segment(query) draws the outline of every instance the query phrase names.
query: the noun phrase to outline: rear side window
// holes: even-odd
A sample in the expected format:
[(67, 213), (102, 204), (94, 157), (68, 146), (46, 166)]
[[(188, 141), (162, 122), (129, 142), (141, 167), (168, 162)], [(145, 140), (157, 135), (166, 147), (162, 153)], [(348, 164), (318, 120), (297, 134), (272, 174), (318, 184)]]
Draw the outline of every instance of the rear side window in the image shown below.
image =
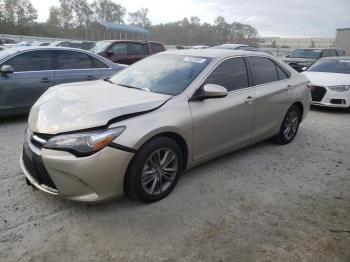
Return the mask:
[(253, 80), (254, 85), (259, 85), (271, 82), (278, 81), (278, 76), (275, 64), (269, 59), (268, 58), (260, 57), (248, 57), (248, 59), (251, 69)]
[(328, 57), (332, 56), (330, 50), (326, 50), (322, 51), (322, 57)]
[(151, 43), (151, 47), (152, 53), (156, 53), (164, 51), (162, 45), (157, 43)]
[(96, 59), (95, 59), (84, 53), (71, 51), (58, 51), (57, 54), (57, 60), (56, 69), (60, 70), (67, 69), (83, 69), (96, 68), (100, 68), (102, 67), (101, 62)]
[(337, 50), (330, 50), (331, 57), (332, 56), (338, 56), (337, 52), (335, 51)]
[(91, 59), (92, 63), (92, 68), (109, 68), (109, 66), (108, 66), (99, 60), (91, 56), (88, 57)]
[(249, 83), (248, 82), (248, 77), (247, 70), (244, 58), (230, 58), (220, 63), (207, 78), (203, 84), (215, 84), (220, 85), (224, 87), (229, 91), (231, 91), (248, 87)]
[(131, 43), (130, 46), (130, 54), (133, 55), (145, 55), (146, 53), (145, 49), (145, 45), (144, 44), (136, 43)]
[(279, 80), (282, 80), (290, 78), (290, 74), (288, 74), (277, 64), (275, 64), (277, 71)]
[(43, 50), (39, 51), (32, 51), (20, 54), (13, 58), (5, 62), (4, 64), (13, 66), (15, 72), (34, 71), (52, 70), (53, 68), (53, 60), (54, 54), (52, 51), (48, 50)]

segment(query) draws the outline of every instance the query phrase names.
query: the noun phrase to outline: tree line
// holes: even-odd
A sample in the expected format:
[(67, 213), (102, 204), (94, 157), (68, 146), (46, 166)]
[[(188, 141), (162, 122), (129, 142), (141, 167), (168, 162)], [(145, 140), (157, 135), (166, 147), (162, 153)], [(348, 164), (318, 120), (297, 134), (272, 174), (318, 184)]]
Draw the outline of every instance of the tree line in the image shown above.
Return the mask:
[(256, 29), (249, 25), (236, 22), (228, 23), (222, 15), (216, 19), (213, 24), (207, 23), (202, 23), (199, 17), (193, 16), (174, 22), (164, 23), (153, 25), (148, 17), (149, 11), (146, 7), (134, 12), (127, 12), (126, 8), (119, 4), (111, 0), (95, 0), (91, 4), (86, 0), (59, 0), (59, 6), (52, 6), (49, 10), (49, 16), (46, 22), (37, 22), (38, 15), (37, 11), (29, 0), (0, 0), (0, 32), (7, 34), (15, 34), (77, 39), (85, 39), (87, 30), (91, 24), (97, 21), (135, 25), (149, 30), (151, 35), (151, 39), (163, 42), (167, 44), (188, 45), (213, 45), (225, 43), (247, 43), (253, 45), (258, 45), (258, 33)]

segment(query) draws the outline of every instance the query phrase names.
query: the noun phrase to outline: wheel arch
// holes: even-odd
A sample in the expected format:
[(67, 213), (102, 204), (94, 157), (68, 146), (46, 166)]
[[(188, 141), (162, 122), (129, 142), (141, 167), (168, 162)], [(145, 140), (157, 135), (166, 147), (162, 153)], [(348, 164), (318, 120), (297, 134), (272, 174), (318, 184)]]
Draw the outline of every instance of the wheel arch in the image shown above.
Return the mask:
[[(148, 142), (157, 137), (167, 137), (175, 141), (180, 147), (181, 151), (183, 155), (183, 163), (182, 170), (185, 170), (187, 166), (188, 160), (189, 151), (188, 144), (184, 138), (184, 137), (177, 133), (172, 131), (164, 131), (166, 132), (161, 132), (154, 135), (145, 140), (140, 147), (140, 148)], [(123, 183), (124, 192), (126, 192), (127, 188), (128, 179), (128, 175), (130, 167), (133, 163), (136, 153), (130, 162), (126, 171)]]

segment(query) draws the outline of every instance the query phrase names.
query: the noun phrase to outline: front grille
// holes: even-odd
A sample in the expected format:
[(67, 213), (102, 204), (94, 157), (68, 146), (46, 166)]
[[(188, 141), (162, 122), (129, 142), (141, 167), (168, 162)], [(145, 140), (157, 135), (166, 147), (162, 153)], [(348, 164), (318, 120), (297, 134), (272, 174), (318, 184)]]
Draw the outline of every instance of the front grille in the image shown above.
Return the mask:
[(312, 101), (316, 102), (320, 102), (322, 100), (326, 93), (326, 89), (324, 87), (320, 86), (313, 86), (311, 93), (312, 99)]
[(32, 160), (30, 158), (25, 151), (24, 149), (23, 151), (23, 156), (22, 154), (23, 163), (30, 175), (39, 185), (43, 185), (49, 188), (50, 189), (54, 189), (51, 191), (57, 191), (57, 187), (51, 179), (49, 175), (46, 170), (46, 169), (41, 160), (40, 157), (33, 155)]

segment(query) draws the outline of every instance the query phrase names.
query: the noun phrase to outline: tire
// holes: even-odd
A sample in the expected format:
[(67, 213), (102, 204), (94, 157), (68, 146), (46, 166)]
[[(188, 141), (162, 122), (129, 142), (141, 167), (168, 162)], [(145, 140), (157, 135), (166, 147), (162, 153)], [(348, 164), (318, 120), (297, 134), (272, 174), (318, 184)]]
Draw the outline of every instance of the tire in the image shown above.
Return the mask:
[(292, 105), (288, 110), (284, 118), (279, 131), (278, 135), (273, 138), (274, 142), (282, 145), (289, 144), (295, 137), (298, 131), (299, 125), (301, 121), (301, 114), (300, 110), (296, 105)]
[(141, 147), (134, 157), (128, 169), (126, 180), (126, 193), (135, 199), (150, 203), (158, 201), (167, 196), (175, 187), (179, 179), (182, 170), (183, 162), (183, 156), (179, 145), (173, 140), (167, 137), (156, 137)]

